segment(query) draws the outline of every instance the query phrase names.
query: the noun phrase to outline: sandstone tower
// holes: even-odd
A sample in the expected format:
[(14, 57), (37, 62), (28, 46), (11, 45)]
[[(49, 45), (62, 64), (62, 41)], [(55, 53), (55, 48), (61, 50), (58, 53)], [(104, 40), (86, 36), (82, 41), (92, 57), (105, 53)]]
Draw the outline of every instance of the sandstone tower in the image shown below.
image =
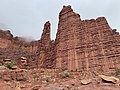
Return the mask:
[(116, 69), (114, 68), (120, 68), (120, 36), (118, 32), (117, 33), (115, 29), (111, 29), (106, 20), (105, 17), (98, 17), (97, 19), (85, 20), (81, 20), (80, 15), (76, 14), (71, 7), (72, 6), (64, 6), (59, 15), (59, 19), (58, 30), (55, 42), (56, 54), (56, 67), (59, 68), (68, 67), (69, 70), (89, 71), (93, 71), (91, 72), (98, 71), (104, 72), (108, 71), (112, 71)]
[(41, 38), (39, 42), (38, 51), (37, 49), (38, 55), (38, 68), (55, 68), (55, 60), (54, 56), (55, 58), (54, 53), (54, 41), (51, 40), (50, 33), (50, 22), (49, 21), (45, 23), (43, 31)]

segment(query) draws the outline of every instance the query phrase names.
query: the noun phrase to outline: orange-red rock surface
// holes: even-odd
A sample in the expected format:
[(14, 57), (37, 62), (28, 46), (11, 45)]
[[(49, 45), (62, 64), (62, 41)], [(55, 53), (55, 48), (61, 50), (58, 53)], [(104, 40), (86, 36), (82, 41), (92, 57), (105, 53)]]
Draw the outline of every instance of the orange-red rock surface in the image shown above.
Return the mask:
[(81, 20), (80, 15), (76, 14), (71, 7), (72, 6), (64, 6), (59, 15), (59, 19), (58, 30), (55, 42), (56, 66), (58, 68), (64, 67), (68, 67), (71, 70), (85, 71), (98, 72), (104, 72), (108, 71), (110, 72), (114, 71), (115, 68), (119, 68), (120, 66), (120, 61), (119, 63), (120, 55), (120, 37), (119, 33), (112, 29), (111, 28), (108, 24), (105, 18), (106, 17), (98, 17), (97, 19), (85, 20)]
[[(112, 29), (109, 25), (105, 17), (99, 17), (96, 19), (87, 20), (83, 20), (81, 19), (79, 14), (75, 13), (71, 7), (72, 6), (63, 6), (63, 9), (60, 11), (59, 16), (58, 30), (56, 36), (55, 40), (51, 40), (51, 25), (49, 21), (44, 24), (43, 32), (40, 39), (35, 41), (27, 42), (22, 38), (20, 37), (14, 37), (9, 30), (7, 31), (0, 30), (0, 65), (4, 65), (7, 61), (15, 61), (17, 66), (22, 69), (34, 69), (32, 68), (39, 69), (43, 68), (46, 69), (56, 69), (60, 70), (63, 69), (67, 69), (70, 71), (75, 71), (79, 72), (81, 78), (83, 72), (84, 73), (89, 76), (85, 76), (87, 77), (94, 76), (94, 74), (108, 73), (113, 74), (115, 73), (115, 69), (120, 68), (120, 36), (116, 29)], [(23, 71), (19, 76), (18, 72), (11, 72), (16, 74), (12, 75), (10, 73), (7, 77), (8, 72), (7, 74), (3, 73), (3, 77), (4, 76), (2, 80), (9, 80), (7, 81), (14, 80), (12, 81), (21, 80), (22, 76), (24, 76)], [(96, 90), (101, 90), (102, 87), (103, 89), (104, 90), (119, 90), (117, 87), (117, 89), (113, 86), (114, 89), (108, 89), (108, 86), (104, 87), (99, 86), (101, 88)], [(84, 88), (85, 87), (79, 87), (83, 90), (84, 90)], [(28, 90), (26, 89), (17, 89), (20, 90)], [(92, 89), (85, 89), (86, 90), (94, 90)], [(5, 85), (3, 82), (1, 85)], [(93, 88), (91, 85), (89, 88)], [(34, 90), (38, 90), (39, 89), (32, 89)], [(12, 79), (11, 76), (12, 76), (14, 77)], [(42, 88), (40, 85), (41, 89), (40, 90), (42, 90)], [(61, 90), (65, 90), (63, 89), (58, 89)], [(81, 90), (79, 89), (74, 89), (77, 90)], [(11, 87), (6, 86), (9, 88)], [(96, 85), (94, 88), (97, 87)], [(27, 73), (24, 74), (27, 75)]]

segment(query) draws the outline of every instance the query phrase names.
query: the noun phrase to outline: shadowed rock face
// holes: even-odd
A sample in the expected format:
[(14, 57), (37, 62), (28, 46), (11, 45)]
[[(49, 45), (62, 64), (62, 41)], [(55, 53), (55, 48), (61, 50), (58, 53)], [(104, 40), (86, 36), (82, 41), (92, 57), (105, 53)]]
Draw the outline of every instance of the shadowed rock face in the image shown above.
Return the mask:
[(71, 6), (63, 6), (63, 8), (60, 12), (59, 15), (59, 19), (58, 30), (57, 32), (55, 41), (51, 40), (50, 35), (50, 21), (46, 22), (44, 26), (42, 35), (40, 40), (28, 43), (19, 41), (10, 34), (10, 32), (5, 32), (7, 34), (1, 34), (4, 31), (0, 31), (0, 44), (0, 48), (18, 48), (22, 50), (24, 50), (30, 53), (34, 54), (35, 59), (30, 61), (31, 60), (28, 61), (32, 67), (32, 63), (36, 63), (36, 67), (41, 68), (63, 68), (67, 67), (70, 70), (86, 71), (97, 72), (104, 72), (108, 71), (110, 72), (114, 72), (115, 68), (120, 68), (120, 61), (119, 63), (120, 55), (120, 36), (118, 32), (117, 33), (115, 29), (111, 29), (106, 20), (105, 17), (98, 17), (97, 19), (85, 20), (81, 20), (80, 15), (74, 12)]
[(35, 54), (37, 50), (38, 44), (37, 46), (38, 42), (39, 41), (26, 42), (22, 40), (18, 39), (21, 37), (13, 37), (13, 36), (9, 30), (7, 31), (0, 30), (0, 65), (4, 65), (4, 60), (6, 59), (15, 60), (18, 65), (19, 66), (23, 68), (22, 64), (21, 66), (19, 62), (20, 61), (19, 58), (24, 57), (22, 56), (27, 57), (27, 61), (28, 65), (32, 68), (37, 67), (36, 54)]
[(13, 37), (13, 36), (9, 30), (6, 31), (0, 30), (0, 48), (16, 48), (17, 49), (18, 48), (23, 49), (30, 52), (36, 52), (37, 48), (38, 44), (37, 46), (38, 41), (26, 42), (24, 38), (16, 36), (17, 37)]
[(4, 48), (8, 47), (11, 43), (11, 39), (13, 38), (12, 33), (11, 35), (10, 31), (4, 31), (0, 30), (0, 48)]

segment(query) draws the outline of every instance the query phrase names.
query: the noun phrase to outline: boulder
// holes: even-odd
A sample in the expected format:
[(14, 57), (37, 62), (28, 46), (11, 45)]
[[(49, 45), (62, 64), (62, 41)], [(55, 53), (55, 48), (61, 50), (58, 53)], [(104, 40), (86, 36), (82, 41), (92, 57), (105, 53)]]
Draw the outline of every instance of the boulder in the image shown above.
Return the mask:
[(26, 60), (28, 58), (24, 57), (21, 57), (22, 60)]
[(115, 84), (119, 82), (119, 79), (113, 76), (111, 76), (99, 75), (100, 78), (108, 82), (111, 82)]
[(84, 79), (80, 81), (82, 82), (81, 83), (84, 85), (90, 84), (92, 81), (91, 79)]

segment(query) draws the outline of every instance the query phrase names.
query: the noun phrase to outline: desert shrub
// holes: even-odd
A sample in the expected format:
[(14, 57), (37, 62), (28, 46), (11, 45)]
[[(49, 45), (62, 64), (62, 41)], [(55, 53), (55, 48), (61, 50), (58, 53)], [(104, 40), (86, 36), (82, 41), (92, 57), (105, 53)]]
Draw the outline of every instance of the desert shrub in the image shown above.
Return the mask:
[(30, 70), (30, 66), (26, 66), (26, 69), (29, 70)]
[(66, 66), (62, 68), (62, 71), (68, 70), (68, 66), (67, 68)]
[(27, 81), (27, 77), (24, 76), (22, 79), (22, 81)]
[(62, 78), (66, 78), (70, 76), (69, 73), (63, 73), (62, 76)]
[(46, 82), (49, 82), (50, 80), (49, 76), (48, 78), (47, 76), (45, 79)]
[(10, 61), (12, 62), (8, 62), (4, 64), (4, 66), (10, 69), (12, 69), (12, 67), (16, 65), (16, 62), (14, 61)]
[(35, 78), (33, 79), (38, 81), (39, 79), (39, 75), (35, 74), (33, 78)]
[(49, 75), (45, 75), (44, 78), (45, 83), (46, 82), (50, 82), (51, 78), (51, 76)]

